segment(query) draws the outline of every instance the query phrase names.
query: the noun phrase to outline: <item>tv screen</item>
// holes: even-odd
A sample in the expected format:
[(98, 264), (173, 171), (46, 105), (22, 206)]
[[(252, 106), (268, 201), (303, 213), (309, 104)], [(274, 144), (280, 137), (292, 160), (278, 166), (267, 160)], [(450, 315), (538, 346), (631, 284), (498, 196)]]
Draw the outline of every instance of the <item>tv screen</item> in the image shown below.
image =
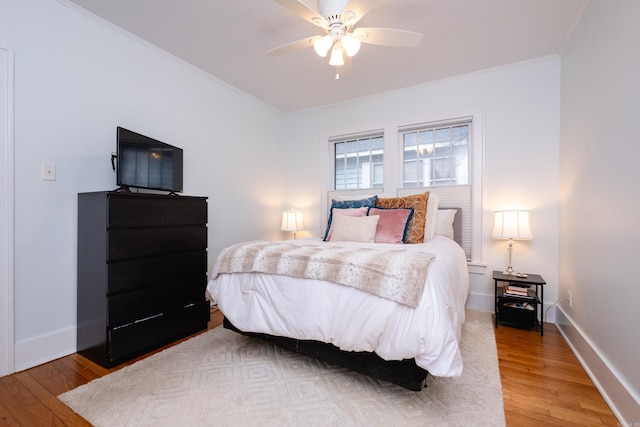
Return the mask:
[(183, 150), (173, 146), (120, 127), (117, 127), (117, 166), (116, 171), (117, 185), (126, 189), (130, 187), (177, 192), (181, 192), (183, 188)]

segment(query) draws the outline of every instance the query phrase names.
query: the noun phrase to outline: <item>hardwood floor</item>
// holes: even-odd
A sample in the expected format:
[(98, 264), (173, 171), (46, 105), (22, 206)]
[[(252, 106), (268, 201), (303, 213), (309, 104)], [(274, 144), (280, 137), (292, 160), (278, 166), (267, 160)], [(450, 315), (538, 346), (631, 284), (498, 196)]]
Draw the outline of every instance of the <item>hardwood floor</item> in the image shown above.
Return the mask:
[(495, 331), (507, 426), (620, 426), (612, 412), (554, 324), (545, 323), (543, 337), (535, 330), (523, 330), (500, 325)]
[[(617, 420), (553, 324), (545, 324), (545, 336), (541, 337), (536, 330), (523, 330), (500, 326), (495, 330), (507, 426), (617, 426)], [(89, 424), (55, 397), (60, 394), (149, 356), (153, 352), (112, 369), (104, 369), (76, 353), (22, 372), (0, 378), (0, 426), (89, 426)], [(222, 314), (218, 311), (212, 313), (209, 330), (221, 324)]]

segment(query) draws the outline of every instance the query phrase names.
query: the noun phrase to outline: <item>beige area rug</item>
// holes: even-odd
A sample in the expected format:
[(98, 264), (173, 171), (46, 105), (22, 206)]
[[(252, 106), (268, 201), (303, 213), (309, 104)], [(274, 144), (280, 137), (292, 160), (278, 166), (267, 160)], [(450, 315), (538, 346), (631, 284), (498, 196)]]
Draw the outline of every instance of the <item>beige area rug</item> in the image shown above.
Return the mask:
[(505, 424), (501, 387), (493, 327), (490, 314), (467, 310), (467, 319), (463, 328), (462, 348), (465, 372), (458, 378), (427, 378), (428, 387), (420, 392), (411, 391), (284, 350), (270, 343), (245, 337), (220, 327), (63, 394), (59, 398), (95, 426), (303, 426), (399, 425), (446, 426), (500, 426)]

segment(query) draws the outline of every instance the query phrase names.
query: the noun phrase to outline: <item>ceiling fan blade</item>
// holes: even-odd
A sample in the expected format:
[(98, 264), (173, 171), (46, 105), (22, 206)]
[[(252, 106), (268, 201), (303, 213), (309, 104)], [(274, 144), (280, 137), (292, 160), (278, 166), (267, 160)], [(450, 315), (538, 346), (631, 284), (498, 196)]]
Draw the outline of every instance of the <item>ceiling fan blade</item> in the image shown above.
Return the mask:
[(292, 42), (267, 51), (266, 54), (272, 56), (277, 56), (289, 53), (296, 50), (308, 47), (313, 46), (313, 42), (318, 39), (323, 38), (320, 36), (314, 36)]
[(378, 0), (350, 0), (345, 6), (343, 11), (342, 16), (346, 25), (351, 26), (355, 25), (367, 12), (377, 4)]
[(328, 28), (328, 25), (324, 17), (323, 17), (315, 10), (303, 2), (299, 0), (273, 0), (291, 12), (311, 23), (319, 27), (324, 29)]
[(387, 46), (408, 47), (414, 47), (419, 44), (423, 36), (421, 33), (397, 29), (381, 28), (357, 28), (353, 30), (353, 35), (358, 38), (364, 43), (374, 44)]

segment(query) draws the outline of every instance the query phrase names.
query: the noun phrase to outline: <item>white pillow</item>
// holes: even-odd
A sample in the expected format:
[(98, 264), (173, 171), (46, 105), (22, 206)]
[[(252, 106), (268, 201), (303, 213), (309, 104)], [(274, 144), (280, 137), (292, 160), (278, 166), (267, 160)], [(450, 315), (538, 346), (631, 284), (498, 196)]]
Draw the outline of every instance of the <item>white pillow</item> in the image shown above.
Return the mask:
[(426, 215), (424, 235), (424, 243), (432, 239), (435, 233), (439, 202), (440, 200), (439, 195), (429, 191), (429, 195), (427, 203)]
[(436, 227), (435, 234), (440, 235), (446, 236), (453, 240), (454, 238), (453, 222), (457, 211), (453, 209), (439, 209), (437, 213)]
[(336, 215), (333, 219), (331, 229), (331, 235), (329, 241), (348, 241), (373, 243), (375, 238), (378, 221), (380, 217), (379, 215), (360, 217), (353, 217), (342, 215)]
[[(369, 207), (365, 207), (355, 208), (331, 208), (331, 222), (333, 223), (333, 218), (336, 216), (341, 215), (355, 217), (363, 217), (367, 215)], [(332, 223), (326, 236), (325, 241), (329, 241), (332, 233), (333, 225)]]

